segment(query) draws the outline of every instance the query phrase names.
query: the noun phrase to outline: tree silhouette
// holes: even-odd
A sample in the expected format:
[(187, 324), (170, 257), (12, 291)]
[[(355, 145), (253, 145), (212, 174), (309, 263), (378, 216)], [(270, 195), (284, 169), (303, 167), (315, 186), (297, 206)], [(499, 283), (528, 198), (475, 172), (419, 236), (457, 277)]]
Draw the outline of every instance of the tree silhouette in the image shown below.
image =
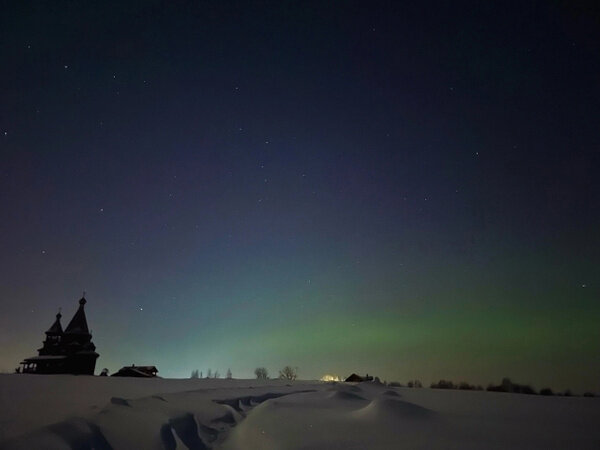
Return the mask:
[(279, 371), (279, 378), (281, 379), (294, 381), (297, 377), (297, 368), (293, 368), (290, 366), (285, 366), (284, 368)]
[(254, 373), (257, 379), (261, 380), (265, 380), (268, 379), (268, 371), (267, 369), (263, 367), (260, 367), (255, 369)]

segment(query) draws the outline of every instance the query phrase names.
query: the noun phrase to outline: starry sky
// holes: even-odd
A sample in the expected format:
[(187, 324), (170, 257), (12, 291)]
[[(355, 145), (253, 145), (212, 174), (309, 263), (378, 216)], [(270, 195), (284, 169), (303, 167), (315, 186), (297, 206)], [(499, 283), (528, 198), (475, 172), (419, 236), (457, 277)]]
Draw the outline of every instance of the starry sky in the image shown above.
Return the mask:
[(231, 370), (236, 377), (250, 377), (256, 366), (266, 366), (272, 374), (285, 365), (298, 366), (301, 379), (369, 372), (389, 381), (419, 378), (425, 383), (443, 378), (485, 384), (507, 377), (542, 388), (600, 391), (600, 131), (600, 15), (583, 3), (555, 1), (482, 2), (232, 1), (128, 1), (82, 2), (60, 1), (12, 2), (0, 16), (0, 370), (12, 371), (23, 358), (34, 355), (60, 306), (67, 325), (85, 289), (87, 318), (100, 356), (96, 368), (114, 371), (125, 364), (155, 364), (164, 377), (187, 377), (193, 369)]

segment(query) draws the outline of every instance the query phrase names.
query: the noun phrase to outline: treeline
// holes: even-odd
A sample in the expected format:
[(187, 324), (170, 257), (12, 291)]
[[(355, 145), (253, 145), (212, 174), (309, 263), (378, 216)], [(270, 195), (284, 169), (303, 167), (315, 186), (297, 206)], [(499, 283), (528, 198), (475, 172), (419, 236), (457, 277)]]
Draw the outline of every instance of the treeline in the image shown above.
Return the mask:
[[(448, 380), (442, 379), (437, 382), (431, 383), (430, 388), (435, 389), (469, 390), (478, 391), (499, 392), (549, 396), (578, 396), (569, 389), (561, 392), (555, 392), (550, 388), (543, 388), (538, 392), (532, 386), (512, 382), (509, 378), (503, 378), (499, 385), (489, 384), (486, 389), (481, 385), (476, 385), (463, 381), (458, 383)], [(389, 383), (384, 381), (383, 384), (392, 387), (423, 388), (422, 383), (418, 380), (411, 380), (405, 384), (395, 381)], [(586, 397), (594, 397), (597, 395), (592, 392), (586, 392), (581, 396)]]
[[(533, 395), (554, 396), (552, 395), (563, 396), (575, 396), (570, 389), (568, 389), (562, 392), (555, 392), (550, 388), (544, 388), (537, 392), (532, 386), (516, 383), (511, 381), (510, 378), (503, 378), (501, 383), (499, 385), (489, 384), (485, 390), (491, 392), (499, 392), (523, 394)], [(451, 389), (484, 391), (483, 387), (480, 385), (473, 385), (466, 382), (461, 382), (455, 385), (452, 381), (446, 380), (440, 380), (439, 382), (430, 384), (430, 387), (436, 389)], [(586, 392), (582, 395), (585, 397), (593, 397), (596, 395), (591, 392)]]
[[(196, 370), (192, 370), (190, 378), (194, 379), (205, 378), (221, 378), (221, 375), (218, 370), (213, 371), (209, 368), (204, 377), (204, 375), (202, 371), (199, 372), (196, 368)], [(228, 369), (225, 378), (228, 379), (232, 379), (232, 373), (230, 369)]]
[[(278, 379), (293, 381), (297, 379), (298, 373), (298, 367), (286, 366), (279, 371)], [(264, 367), (259, 367), (254, 370), (254, 372), (256, 379), (261, 380), (265, 380), (270, 379), (268, 370)]]
[[(298, 373), (298, 367), (286, 366), (279, 370), (278, 379), (293, 381), (297, 379)], [(198, 370), (199, 369), (192, 370), (190, 378), (192, 379), (209, 378), (221, 378), (221, 375), (218, 370), (213, 371), (213, 370), (209, 368), (205, 376), (203, 372)], [(254, 372), (256, 379), (263, 380), (270, 379), (269, 373), (267, 369), (263, 367), (259, 367), (254, 370)], [(230, 369), (227, 369), (225, 379), (232, 379), (232, 373)]]
[(476, 390), (481, 391), (485, 389), (480, 385), (472, 385), (464, 381), (457, 384), (455, 384), (451, 381), (442, 379), (439, 382), (430, 384), (430, 387), (436, 389), (447, 389), (470, 390)]

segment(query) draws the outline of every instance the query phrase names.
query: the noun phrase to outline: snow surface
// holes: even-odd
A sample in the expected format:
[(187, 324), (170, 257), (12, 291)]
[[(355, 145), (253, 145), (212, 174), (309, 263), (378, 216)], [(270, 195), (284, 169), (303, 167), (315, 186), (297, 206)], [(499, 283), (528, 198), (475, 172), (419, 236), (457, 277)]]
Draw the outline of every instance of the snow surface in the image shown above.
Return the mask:
[(54, 375), (0, 375), (0, 448), (5, 449), (222, 449), (226, 450), (339, 449), (600, 449), (600, 398), (548, 397), (485, 392), (395, 388), (369, 383), (348, 384), (311, 381), (196, 379), (152, 379)]

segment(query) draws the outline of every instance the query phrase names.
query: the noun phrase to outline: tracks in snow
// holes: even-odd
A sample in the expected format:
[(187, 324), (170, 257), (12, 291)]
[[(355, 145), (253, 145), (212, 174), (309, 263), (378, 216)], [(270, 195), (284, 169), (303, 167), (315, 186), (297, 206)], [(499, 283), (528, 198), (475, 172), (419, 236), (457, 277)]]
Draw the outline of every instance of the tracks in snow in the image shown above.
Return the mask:
[[(179, 397), (177, 393), (163, 396), (155, 395), (132, 400), (113, 396), (105, 407), (95, 415), (86, 418), (74, 417), (42, 428), (13, 440), (0, 443), (0, 450), (27, 450), (36, 448), (53, 449), (90, 450), (114, 450), (136, 448), (161, 447), (165, 450), (174, 450), (184, 448), (191, 450), (209, 450), (223, 441), (230, 429), (242, 421), (253, 408), (268, 400), (290, 395), (317, 391), (313, 389), (282, 392), (267, 392), (260, 394), (212, 399), (203, 395), (203, 391), (192, 391), (187, 394), (200, 396), (192, 400)], [(145, 430), (143, 442), (139, 442), (135, 436), (140, 436), (139, 430)]]
[(211, 450), (211, 444), (216, 441), (232, 427), (244, 419), (251, 409), (268, 400), (285, 396), (302, 393), (315, 392), (315, 390), (301, 390), (283, 393), (266, 393), (261, 395), (236, 397), (212, 401), (215, 403), (225, 406), (227, 410), (224, 415), (211, 420), (209, 425), (201, 423), (195, 419), (194, 414), (188, 413), (169, 420), (168, 424), (163, 425), (160, 433), (163, 444), (166, 450), (175, 450), (177, 446), (173, 433), (175, 433), (182, 443), (190, 450)]

